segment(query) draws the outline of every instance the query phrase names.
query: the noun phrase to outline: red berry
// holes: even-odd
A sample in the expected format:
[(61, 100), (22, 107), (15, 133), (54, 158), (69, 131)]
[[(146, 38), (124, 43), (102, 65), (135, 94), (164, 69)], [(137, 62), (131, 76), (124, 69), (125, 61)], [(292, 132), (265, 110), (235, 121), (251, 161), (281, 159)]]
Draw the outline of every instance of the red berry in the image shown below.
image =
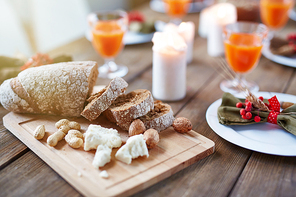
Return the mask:
[(246, 98), (245, 100), (245, 103), (249, 102)]
[(242, 108), (242, 106), (243, 106), (241, 102), (237, 102), (239, 103), (236, 103), (236, 107), (238, 108)]
[(264, 97), (263, 99), (263, 96), (259, 96), (258, 99), (262, 101), (263, 101)]
[(244, 115), (240, 116), (244, 119), (246, 119), (248, 118)]
[(253, 109), (250, 107), (246, 106), (245, 109), (248, 113), (249, 112)]
[(255, 122), (260, 122), (261, 120), (262, 119), (258, 116), (255, 116), (254, 119)]
[(294, 33), (290, 33), (292, 34), (288, 34), (287, 39), (290, 40), (296, 40), (296, 34)]
[(245, 116), (246, 116), (247, 119), (251, 119), (252, 117), (252, 113), (251, 112), (247, 112)]
[(128, 19), (129, 23), (136, 21), (137, 22), (143, 22), (145, 21), (144, 16), (141, 12), (137, 11), (132, 11), (128, 13)]
[(251, 102), (247, 102), (246, 105), (248, 107), (252, 107), (252, 103)]
[(245, 109), (241, 109), (240, 111), (240, 115), (245, 115), (246, 114), (246, 110)]

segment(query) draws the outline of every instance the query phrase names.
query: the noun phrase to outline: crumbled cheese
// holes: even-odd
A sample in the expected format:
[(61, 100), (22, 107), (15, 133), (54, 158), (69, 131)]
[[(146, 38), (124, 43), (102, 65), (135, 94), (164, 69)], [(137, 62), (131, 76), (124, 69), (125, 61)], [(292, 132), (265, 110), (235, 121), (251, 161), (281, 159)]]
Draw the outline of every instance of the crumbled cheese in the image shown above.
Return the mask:
[(109, 176), (106, 170), (102, 170), (104, 171), (100, 172), (99, 176), (100, 174), (100, 177), (104, 178), (108, 178)]
[(147, 155), (145, 156), (149, 157), (149, 155), (147, 147), (145, 141), (142, 134), (138, 135), (135, 135), (129, 138), (128, 139), (125, 145), (122, 146), (117, 152), (115, 156), (116, 158), (117, 159), (125, 163), (130, 164), (132, 160), (132, 159), (137, 158), (137, 157)]
[(107, 163), (111, 161), (111, 155), (112, 149), (105, 145), (99, 145), (97, 148), (94, 159), (92, 163), (92, 165), (96, 168), (102, 167)]
[(122, 142), (117, 130), (113, 129), (110, 129), (99, 126), (101, 125), (96, 125), (90, 124), (85, 134), (84, 135), (84, 142), (85, 140), (84, 146), (84, 150), (87, 151), (91, 150), (92, 149), (96, 149), (100, 144), (105, 145), (107, 145), (110, 149), (118, 147), (120, 147)]

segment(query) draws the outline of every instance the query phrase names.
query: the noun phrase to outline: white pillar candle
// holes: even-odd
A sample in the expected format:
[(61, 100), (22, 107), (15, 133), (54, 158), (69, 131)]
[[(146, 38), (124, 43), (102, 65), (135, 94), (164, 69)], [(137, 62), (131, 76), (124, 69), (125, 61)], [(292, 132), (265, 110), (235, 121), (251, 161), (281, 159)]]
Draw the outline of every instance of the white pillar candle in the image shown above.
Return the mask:
[(187, 63), (190, 63), (192, 61), (193, 55), (193, 48), (195, 32), (195, 26), (193, 22), (183, 22), (178, 26), (172, 23), (168, 23), (167, 26), (166, 24), (163, 31), (166, 32), (176, 32), (185, 40), (187, 47), (186, 59)]
[(199, 35), (203, 38), (206, 38), (208, 33), (208, 25), (211, 15), (210, 7), (203, 9), (200, 13), (199, 22), (199, 26), (198, 31)]
[(209, 17), (208, 22), (208, 32), (207, 39), (208, 54), (211, 56), (219, 56), (224, 54), (224, 50), (223, 37), (222, 32), (223, 34), (223, 26), (233, 23), (237, 21), (237, 12), (236, 8), (233, 4), (227, 3), (221, 3), (215, 5), (211, 7), (210, 8), (211, 17)]
[(161, 100), (172, 101), (179, 100), (185, 97), (186, 93), (186, 52), (187, 48), (186, 44), (184, 40), (179, 34), (172, 32), (156, 32), (153, 37), (152, 41), (154, 45), (153, 46), (153, 61), (152, 84), (152, 93), (155, 98)]

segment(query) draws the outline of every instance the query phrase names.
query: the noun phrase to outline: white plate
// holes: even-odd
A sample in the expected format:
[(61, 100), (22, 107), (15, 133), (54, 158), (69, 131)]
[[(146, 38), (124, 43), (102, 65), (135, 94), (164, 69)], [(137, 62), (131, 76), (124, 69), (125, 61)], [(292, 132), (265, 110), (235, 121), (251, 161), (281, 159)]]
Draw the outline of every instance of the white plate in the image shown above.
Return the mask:
[[(154, 34), (154, 33), (145, 34), (141, 33), (127, 32), (124, 36), (123, 41), (125, 45), (141, 44), (144, 43), (151, 42), (152, 38)], [(85, 32), (85, 36), (90, 42), (92, 41), (92, 37), (90, 29)]]
[(280, 64), (285, 65), (287, 66), (296, 68), (296, 55), (295, 55), (291, 57), (287, 57), (278, 55), (275, 55), (270, 51), (269, 44), (268, 42), (267, 44), (265, 44), (262, 50), (262, 54), (268, 59), (270, 59), (270, 60)]
[[(248, 149), (259, 152), (268, 154), (286, 156), (296, 156), (296, 136), (286, 131), (277, 125), (269, 123), (255, 124), (251, 125), (247, 125), (227, 126), (223, 125), (218, 122), (217, 112), (218, 108), (221, 104), (222, 99), (219, 99), (210, 105), (206, 113), (206, 119), (209, 125), (215, 133), (224, 139), (232, 143), (242, 147)], [(287, 94), (268, 92), (258, 92), (254, 94), (257, 96), (262, 96), (265, 98), (270, 98), (275, 94), (280, 101), (286, 101), (295, 102), (296, 96)]]
[(296, 21), (296, 6), (295, 8), (291, 10), (290, 14), (290, 18), (295, 21)]

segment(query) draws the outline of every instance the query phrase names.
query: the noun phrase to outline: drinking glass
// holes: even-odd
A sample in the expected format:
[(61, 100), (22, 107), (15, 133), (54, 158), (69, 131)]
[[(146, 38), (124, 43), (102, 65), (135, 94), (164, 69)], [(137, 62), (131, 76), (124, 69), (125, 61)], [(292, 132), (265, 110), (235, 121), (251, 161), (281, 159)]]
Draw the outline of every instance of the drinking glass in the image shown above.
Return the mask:
[(182, 22), (182, 17), (186, 15), (188, 11), (191, 0), (163, 0), (165, 6), (165, 10), (168, 15), (171, 17), (170, 22), (175, 24), (178, 25)]
[(127, 30), (128, 26), (128, 21), (127, 12), (120, 10), (115, 10), (113, 11), (102, 11), (94, 13), (92, 19), (91, 24), (92, 40), (92, 44), (97, 53), (103, 57), (105, 62), (104, 65), (99, 67), (99, 77), (106, 78), (122, 77), (126, 75), (128, 71), (127, 67), (123, 65), (118, 65), (114, 62), (114, 58), (120, 53), (124, 46), (123, 39), (124, 35)]
[(257, 23), (249, 22), (237, 22), (225, 26), (223, 30), (223, 35), (225, 51), (225, 57), (228, 64), (231, 69), (235, 74), (234, 79), (229, 81), (227, 80), (223, 81), (220, 85), (221, 89), (226, 92), (235, 93), (241, 92), (243, 87), (247, 88), (251, 91), (259, 91), (259, 86), (253, 82), (246, 81), (244, 77), (245, 73), (250, 73), (256, 66), (261, 56), (261, 50), (268, 33), (268, 29), (265, 25)]
[(263, 23), (271, 30), (270, 32), (269, 39), (271, 39), (272, 38), (274, 33), (279, 30), (285, 26), (289, 18), (289, 13), (292, 8), (293, 8), (294, 4), (294, 0), (260, 0), (260, 16)]

